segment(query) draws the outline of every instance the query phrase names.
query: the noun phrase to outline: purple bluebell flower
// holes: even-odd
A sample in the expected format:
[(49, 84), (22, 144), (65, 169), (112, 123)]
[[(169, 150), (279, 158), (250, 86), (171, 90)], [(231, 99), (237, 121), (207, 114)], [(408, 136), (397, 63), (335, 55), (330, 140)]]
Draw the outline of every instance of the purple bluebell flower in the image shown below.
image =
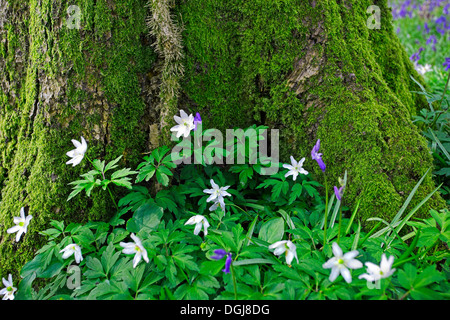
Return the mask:
[(418, 51), (419, 52), (414, 53), (410, 58), (411, 61), (416, 62), (419, 60), (420, 60), (420, 53), (425, 49), (422, 47), (420, 47)]
[(216, 249), (218, 250), (214, 250), (214, 255), (210, 257), (215, 260), (220, 260), (224, 258), (226, 255), (225, 267), (222, 271), (229, 274), (232, 261), (232, 253), (227, 251), (223, 249)]
[(223, 249), (216, 249), (218, 250), (214, 250), (214, 254), (216, 255), (211, 256), (212, 259), (217, 260), (221, 260), (226, 254), (227, 256), (227, 252)]
[(444, 7), (443, 12), (444, 14), (448, 15), (450, 11), (450, 4), (448, 4)]
[(311, 156), (313, 160), (316, 160), (319, 165), (320, 169), (324, 172), (325, 172), (326, 166), (322, 159), (322, 153), (319, 153), (320, 145), (320, 139), (318, 139), (316, 143), (311, 152)]
[(449, 58), (445, 58), (445, 62), (443, 64), (444, 68), (445, 66), (445, 71), (446, 71), (450, 70), (450, 56)]
[(197, 129), (197, 125), (202, 123), (202, 120), (200, 114), (197, 112), (194, 118), (194, 131), (198, 130)]
[(221, 270), (225, 273), (230, 273), (230, 269), (232, 261), (232, 255), (233, 254), (229, 253), (228, 252), (227, 257), (225, 264), (225, 268)]
[(339, 189), (335, 186), (334, 185), (334, 190), (336, 197), (339, 201), (341, 201), (343, 194), (344, 185), (343, 187), (342, 185)]

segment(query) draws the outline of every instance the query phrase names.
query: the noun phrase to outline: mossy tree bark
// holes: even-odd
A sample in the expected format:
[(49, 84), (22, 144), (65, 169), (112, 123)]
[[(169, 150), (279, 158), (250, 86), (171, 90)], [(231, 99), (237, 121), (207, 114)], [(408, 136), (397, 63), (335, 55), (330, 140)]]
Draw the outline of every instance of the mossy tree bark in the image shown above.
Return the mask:
[[(0, 102), (0, 184), (1, 188), (0, 217), (0, 274), (7, 272), (17, 272), (20, 266), (32, 257), (39, 244), (45, 238), (37, 233), (48, 228), (51, 219), (73, 222), (106, 219), (114, 215), (114, 208), (108, 194), (94, 191), (89, 199), (85, 194), (66, 202), (71, 189), (68, 183), (79, 179), (79, 175), (93, 169), (86, 158), (76, 167), (64, 164), (70, 159), (66, 155), (67, 151), (74, 149), (71, 139), (79, 140), (82, 135), (88, 142), (87, 157), (109, 160), (123, 154), (121, 165), (135, 167), (149, 149), (149, 125), (158, 122), (158, 115), (152, 107), (155, 87), (152, 71), (156, 57), (148, 35), (146, 1), (118, 1), (96, 0), (66, 1), (42, 0), (18, 1), (8, 0), (7, 5), (7, 20), (0, 31)], [(13, 217), (19, 215), (20, 207), (25, 207), (27, 213), (33, 216), (27, 233), (17, 244), (13, 236), (6, 233), (7, 229), (13, 226)], [(76, 24), (77, 13), (79, 18), (79, 29)], [(115, 189), (117, 198), (121, 189)], [(72, 4), (78, 7), (68, 10)]]
[[(254, 0), (250, 1), (230, 0), (191, 0), (179, 2), (178, 12), (184, 27), (183, 38), (186, 54), (183, 96), (178, 103), (185, 109), (194, 109), (205, 115), (204, 127), (222, 128), (245, 127), (256, 122), (280, 130), (281, 160), (287, 163), (291, 154), (298, 160), (303, 157), (309, 159), (304, 166), (320, 180), (324, 181), (321, 171), (309, 154), (317, 139), (321, 139), (321, 151), (327, 167), (327, 181), (338, 186), (338, 179), (348, 170), (348, 184), (345, 192), (344, 205), (354, 206), (357, 200), (361, 199), (358, 218), (364, 223), (368, 217), (380, 217), (390, 221), (397, 212), (417, 182), (433, 164), (425, 141), (411, 121), (411, 117), (427, 105), (420, 96), (411, 92), (418, 88), (410, 76), (422, 81), (407, 56), (392, 28), (392, 16), (386, 1), (360, 0)], [(429, 173), (410, 205), (410, 210), (436, 187)], [(437, 193), (416, 215), (425, 215), (430, 207), (441, 209), (445, 204)], [(366, 11), (374, 4), (379, 10), (379, 28), (373, 28), (376, 11)]]
[[(75, 168), (65, 165), (67, 151), (74, 148), (69, 140), (84, 136), (89, 142), (88, 156), (109, 160), (119, 155), (124, 155), (122, 164), (132, 167), (140, 161), (142, 152), (149, 151), (158, 144), (158, 132), (173, 125), (171, 116), (179, 109), (201, 113), (205, 128), (244, 128), (257, 122), (280, 130), (281, 159), (308, 157), (312, 146), (320, 137), (329, 181), (334, 182), (347, 170), (349, 179), (344, 204), (352, 205), (361, 197), (360, 211), (362, 220), (371, 216), (392, 217), (399, 208), (411, 189), (432, 163), (426, 144), (409, 119), (425, 102), (409, 91), (416, 89), (410, 75), (419, 78), (392, 30), (390, 12), (385, 1), (293, 0), (204, 0), (152, 1), (130, 0), (80, 0), (76, 2), (41, 0), (8, 0), (8, 19), (0, 29), (0, 153), (1, 200), (0, 205), (0, 274), (12, 272), (31, 257), (42, 237), (37, 233), (47, 227), (51, 219), (71, 221), (101, 220), (111, 216), (113, 209), (105, 194), (99, 193), (65, 202), (71, 189), (66, 185), (88, 169), (89, 163), (85, 161)], [(23, 205), (34, 218), (25, 237), (18, 244), (6, 231)], [(368, 29), (366, 9), (375, 3), (381, 10), (381, 29)], [(169, 47), (180, 48), (178, 38), (162, 34), (166, 28), (177, 30), (173, 22), (181, 29), (183, 52), (172, 57), (164, 50)], [(73, 4), (81, 9), (80, 29), (68, 29), (68, 7)], [(435, 187), (431, 177), (426, 178), (412, 206)], [(310, 159), (306, 169), (322, 179), (318, 166)], [(149, 12), (160, 8), (170, 6), (171, 14)], [(438, 195), (430, 201), (428, 207), (442, 205)], [(158, 20), (170, 17), (176, 20), (162, 25)], [(147, 15), (154, 17), (148, 25), (155, 29), (147, 30)]]

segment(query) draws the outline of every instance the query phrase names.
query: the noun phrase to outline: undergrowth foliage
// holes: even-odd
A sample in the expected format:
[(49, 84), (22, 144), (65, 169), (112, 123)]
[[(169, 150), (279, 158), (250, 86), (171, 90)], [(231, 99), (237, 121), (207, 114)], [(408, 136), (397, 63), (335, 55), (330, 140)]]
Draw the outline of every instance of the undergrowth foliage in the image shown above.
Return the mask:
[[(414, 219), (414, 214), (439, 187), (412, 209), (408, 205), (428, 171), (419, 181), (392, 222), (372, 217), (378, 224), (369, 230), (364, 229), (365, 221), (359, 219), (358, 205), (351, 213), (345, 204), (347, 173), (335, 185), (335, 192), (316, 181), (308, 168), (319, 164), (317, 143), (311, 157), (279, 166), (277, 174), (265, 175), (263, 163), (250, 164), (247, 156), (245, 164), (225, 165), (208, 164), (206, 156), (202, 164), (174, 165), (169, 147), (161, 147), (148, 154), (135, 170), (119, 167), (120, 157), (108, 163), (97, 159), (92, 161), (93, 169), (71, 184), (74, 188), (68, 197), (89, 197), (92, 192), (108, 192), (115, 204), (112, 188), (128, 188), (128, 194), (116, 202), (117, 212), (109, 222), (68, 223), (53, 220), (49, 229), (40, 232), (48, 241), (20, 271), (21, 279), (4, 278), (4, 297), (22, 299), (295, 299), (450, 299), (449, 272), (450, 214), (448, 210), (431, 210), (428, 219)], [(148, 182), (153, 182), (159, 187), (150, 190)], [(249, 139), (246, 151), (253, 147)], [(320, 166), (326, 176), (325, 165)], [(292, 155), (299, 160), (303, 155)]]

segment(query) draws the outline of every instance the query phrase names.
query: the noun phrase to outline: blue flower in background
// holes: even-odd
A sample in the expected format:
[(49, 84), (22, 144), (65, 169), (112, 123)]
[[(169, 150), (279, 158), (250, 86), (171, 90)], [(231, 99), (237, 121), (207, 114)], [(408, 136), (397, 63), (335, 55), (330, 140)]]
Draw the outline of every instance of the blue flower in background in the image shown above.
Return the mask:
[(450, 70), (450, 56), (449, 58), (445, 58), (445, 62), (443, 64), (444, 68), (445, 66), (445, 71), (446, 71)]

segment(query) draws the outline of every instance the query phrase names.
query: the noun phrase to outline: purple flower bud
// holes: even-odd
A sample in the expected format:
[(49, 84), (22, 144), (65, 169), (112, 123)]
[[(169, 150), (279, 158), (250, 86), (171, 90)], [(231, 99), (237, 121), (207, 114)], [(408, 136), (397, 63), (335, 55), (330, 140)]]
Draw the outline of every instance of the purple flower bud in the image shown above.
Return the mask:
[(320, 145), (320, 139), (318, 139), (316, 143), (311, 152), (311, 156), (313, 160), (316, 160), (319, 165), (319, 166), (323, 172), (325, 172), (326, 166), (322, 159), (322, 153), (319, 153)]
[(339, 201), (341, 201), (343, 193), (344, 186), (342, 186), (338, 189), (335, 185), (334, 187), (334, 190), (336, 197)]
[(202, 122), (202, 120), (200, 114), (197, 112), (194, 118), (194, 132), (197, 128), (197, 124), (203, 123)]

